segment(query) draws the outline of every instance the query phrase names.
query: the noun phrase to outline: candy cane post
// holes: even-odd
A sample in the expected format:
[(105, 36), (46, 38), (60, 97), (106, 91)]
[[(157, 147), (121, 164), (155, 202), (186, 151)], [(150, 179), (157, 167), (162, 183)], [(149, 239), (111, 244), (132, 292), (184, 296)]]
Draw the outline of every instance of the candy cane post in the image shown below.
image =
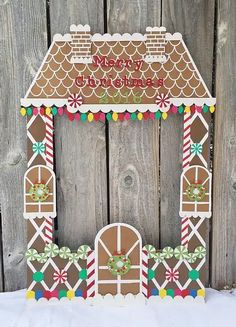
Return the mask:
[[(183, 170), (189, 167), (190, 162), (190, 158), (191, 152), (190, 154), (191, 138), (191, 111), (184, 113), (184, 122), (183, 143), (183, 162), (182, 166)], [(189, 226), (189, 217), (183, 217), (181, 221), (181, 244), (185, 246), (188, 246)]]
[[(53, 170), (53, 161), (54, 157), (53, 144), (53, 117), (51, 113), (50, 114), (46, 113), (45, 116), (46, 137), (46, 165)], [(45, 243), (52, 243), (53, 239), (53, 219), (49, 217), (45, 219), (45, 230), (44, 228), (45, 234)]]
[(87, 297), (94, 297), (95, 293), (95, 255), (94, 251), (89, 251), (87, 259)]
[(148, 299), (148, 252), (146, 250), (142, 250), (142, 294), (144, 294)]

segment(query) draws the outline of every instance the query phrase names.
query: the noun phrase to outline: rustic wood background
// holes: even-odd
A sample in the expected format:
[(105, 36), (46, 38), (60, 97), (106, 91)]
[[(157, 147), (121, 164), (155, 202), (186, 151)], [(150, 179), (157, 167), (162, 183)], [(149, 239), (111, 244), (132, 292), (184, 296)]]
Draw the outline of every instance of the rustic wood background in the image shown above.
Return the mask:
[[(209, 224), (209, 240), (208, 277), (209, 285), (218, 288), (235, 286), (236, 279), (236, 93), (236, 0), (71, 0), (0, 0), (0, 133), (1, 137), (0, 156), (0, 185), (1, 223), (0, 246), (0, 290), (9, 291), (26, 287), (25, 273), (26, 265), (24, 257), (26, 246), (26, 224), (22, 217), (23, 205), (23, 197), (22, 193), (23, 175), (26, 169), (26, 125), (19, 113), (20, 102), (31, 82), (55, 33), (68, 33), (70, 24), (90, 24), (93, 32), (108, 33), (140, 32), (145, 33), (146, 26), (164, 25), (171, 32), (181, 32), (202, 75), (212, 93), (217, 96), (218, 108), (213, 122), (215, 129), (212, 139), (214, 146), (214, 192), (213, 199), (214, 207), (213, 218)], [(145, 242), (152, 243), (159, 248), (167, 245), (176, 246), (180, 241), (180, 227), (178, 214), (179, 180), (181, 165), (181, 118), (171, 117), (159, 127), (158, 122), (143, 122), (110, 123), (106, 125), (99, 123), (82, 123), (79, 127), (65, 119), (56, 119), (56, 167), (58, 190), (58, 223), (57, 238), (59, 243), (75, 248), (82, 243), (92, 243), (96, 233), (102, 226), (110, 222), (123, 221), (133, 224), (141, 232)]]

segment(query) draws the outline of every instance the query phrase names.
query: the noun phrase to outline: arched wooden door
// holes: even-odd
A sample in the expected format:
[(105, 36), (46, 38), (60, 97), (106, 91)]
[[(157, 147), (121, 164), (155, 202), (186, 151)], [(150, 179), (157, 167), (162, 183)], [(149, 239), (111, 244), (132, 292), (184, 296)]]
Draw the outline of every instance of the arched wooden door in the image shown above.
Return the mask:
[(125, 295), (129, 293), (136, 294), (141, 293), (142, 281), (141, 279), (142, 275), (142, 261), (141, 257), (142, 249), (142, 243), (141, 236), (135, 228), (127, 224), (121, 223), (116, 223), (105, 226), (97, 235), (95, 241), (95, 294), (102, 294), (100, 295), (110, 294), (114, 295), (119, 294)]

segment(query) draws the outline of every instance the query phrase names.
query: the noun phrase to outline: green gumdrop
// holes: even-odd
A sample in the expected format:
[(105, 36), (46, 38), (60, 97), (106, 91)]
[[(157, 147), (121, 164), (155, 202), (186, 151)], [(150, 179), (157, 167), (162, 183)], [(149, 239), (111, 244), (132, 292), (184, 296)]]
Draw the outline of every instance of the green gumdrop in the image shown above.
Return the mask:
[(37, 282), (41, 282), (44, 278), (44, 276), (43, 272), (39, 271), (38, 271), (34, 273), (33, 276), (33, 280)]
[(158, 119), (162, 118), (161, 117), (161, 112), (159, 111), (158, 110), (155, 114), (155, 118)]
[(208, 107), (206, 104), (202, 107), (204, 108), (202, 109), (204, 113), (207, 113), (209, 108)]
[(59, 293), (59, 298), (61, 299), (63, 297), (67, 297), (67, 291), (65, 290), (60, 290)]
[(148, 280), (150, 280), (154, 278), (155, 276), (155, 271), (151, 269), (148, 269)]
[(173, 299), (174, 297), (174, 290), (172, 289), (167, 289), (167, 295), (172, 297)]
[(179, 106), (178, 111), (181, 115), (184, 111), (184, 108), (181, 104), (181, 106)]
[(193, 270), (189, 271), (188, 275), (191, 280), (197, 280), (199, 277), (199, 272), (196, 270)]
[(132, 113), (131, 116), (131, 120), (135, 120), (136, 118), (136, 113)]
[(81, 269), (83, 270), (79, 271), (79, 279), (86, 280), (87, 278), (87, 270), (85, 269)]
[(87, 115), (84, 113), (82, 113), (81, 116), (81, 121), (86, 121), (87, 119)]

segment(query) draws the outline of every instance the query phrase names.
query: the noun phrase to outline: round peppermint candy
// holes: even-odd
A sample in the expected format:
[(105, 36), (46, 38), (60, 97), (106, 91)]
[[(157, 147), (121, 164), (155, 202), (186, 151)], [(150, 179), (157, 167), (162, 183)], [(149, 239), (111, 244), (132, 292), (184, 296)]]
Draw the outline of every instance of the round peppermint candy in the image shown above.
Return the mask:
[(154, 258), (155, 258), (156, 254), (156, 250), (154, 246), (152, 245), (146, 245), (143, 247), (143, 251), (144, 250), (147, 252), (148, 256), (149, 259)]
[(206, 255), (206, 248), (202, 246), (198, 246), (197, 248), (196, 246), (194, 253), (196, 254), (197, 258), (201, 259), (205, 257)]
[(85, 260), (87, 259), (88, 255), (88, 254), (91, 250), (91, 248), (87, 245), (81, 245), (78, 249), (77, 253), (78, 253), (80, 259)]
[(43, 264), (44, 262), (45, 264), (48, 259), (47, 255), (45, 254), (47, 253), (39, 253), (37, 259), (38, 262)]
[(45, 247), (44, 251), (48, 258), (49, 257), (54, 257), (58, 255), (59, 253), (59, 249), (57, 245), (53, 243), (49, 243), (51, 244), (47, 244)]
[(60, 258), (64, 259), (68, 259), (70, 255), (71, 251), (68, 247), (62, 247), (61, 249), (60, 247), (59, 254)]
[(180, 245), (181, 246), (177, 246), (174, 250), (174, 254), (175, 258), (179, 260), (183, 260), (188, 258), (188, 251), (186, 246)]
[(37, 250), (33, 249), (28, 249), (25, 254), (25, 255), (27, 259), (27, 260), (31, 261), (35, 261), (37, 258), (38, 254)]
[(169, 247), (164, 247), (162, 251), (163, 254), (165, 259), (169, 259), (173, 257), (174, 252), (173, 248)]

